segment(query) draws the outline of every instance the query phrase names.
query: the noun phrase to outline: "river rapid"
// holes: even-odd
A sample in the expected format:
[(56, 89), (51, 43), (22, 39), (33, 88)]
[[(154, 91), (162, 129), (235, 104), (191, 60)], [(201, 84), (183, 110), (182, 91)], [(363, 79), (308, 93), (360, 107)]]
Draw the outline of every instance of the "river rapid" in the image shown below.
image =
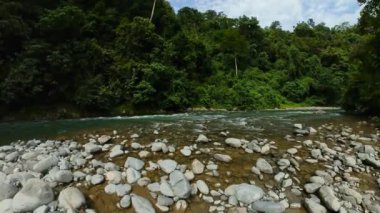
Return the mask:
[[(3, 175), (0, 174), (0, 181), (10, 185), (16, 193), (6, 196), (0, 195), (0, 211), (8, 208), (11, 212), (20, 208), (15, 203), (23, 192), (23, 199), (29, 193), (24, 190), (28, 181), (12, 183), (14, 174), (25, 172), (47, 184), (55, 192), (51, 199), (42, 199), (35, 207), (46, 206), (46, 212), (74, 210), (89, 212), (256, 212), (322, 212), (333, 211), (359, 212), (380, 210), (379, 200), (380, 168), (378, 136), (379, 131), (370, 118), (349, 115), (340, 110), (306, 110), (276, 111), (250, 112), (201, 112), (167, 115), (157, 115), (126, 117), (96, 118), (51, 121), (0, 123), (0, 167)], [(77, 188), (84, 196), (84, 200), (79, 204), (63, 204), (64, 190), (69, 186)], [(40, 169), (41, 161), (53, 159), (47, 167)]]

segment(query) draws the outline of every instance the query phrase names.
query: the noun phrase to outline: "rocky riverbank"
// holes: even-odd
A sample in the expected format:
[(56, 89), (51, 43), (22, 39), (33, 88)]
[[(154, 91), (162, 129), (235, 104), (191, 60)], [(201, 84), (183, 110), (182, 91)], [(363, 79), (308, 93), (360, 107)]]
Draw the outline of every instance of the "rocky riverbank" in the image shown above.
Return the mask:
[[(248, 138), (230, 137), (234, 133), (227, 130), (192, 135), (192, 141), (174, 141), (166, 139), (160, 128), (153, 128), (149, 135), (132, 134), (128, 135), (120, 134), (116, 131), (105, 135), (83, 135), (80, 141), (66, 140), (58, 141), (54, 140), (44, 141), (37, 140), (21, 141), (0, 147), (0, 212), (135, 212), (139, 213), (160, 212), (300, 212), (307, 211), (315, 213), (332, 212), (380, 212), (379, 186), (380, 182), (380, 161), (378, 139), (380, 132), (365, 121), (352, 126), (325, 124), (317, 128), (305, 127), (301, 124), (294, 124), (294, 130), (281, 139), (273, 140), (256, 137)], [(361, 131), (363, 125), (369, 131)]]

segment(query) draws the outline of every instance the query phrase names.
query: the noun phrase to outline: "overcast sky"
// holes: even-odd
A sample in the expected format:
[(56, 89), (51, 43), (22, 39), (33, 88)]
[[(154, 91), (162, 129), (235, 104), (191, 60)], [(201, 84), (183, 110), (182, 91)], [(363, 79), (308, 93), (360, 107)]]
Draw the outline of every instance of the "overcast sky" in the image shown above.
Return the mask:
[(243, 15), (257, 17), (262, 26), (267, 26), (276, 20), (280, 21), (284, 29), (291, 30), (299, 22), (308, 20), (309, 18), (313, 18), (316, 23), (324, 22), (331, 27), (346, 22), (353, 24), (357, 23), (357, 20), (360, 14), (360, 7), (356, 0), (168, 0), (175, 9), (176, 10), (186, 6), (196, 8), (201, 11), (205, 11), (211, 9), (219, 12), (223, 12), (230, 17), (238, 17)]

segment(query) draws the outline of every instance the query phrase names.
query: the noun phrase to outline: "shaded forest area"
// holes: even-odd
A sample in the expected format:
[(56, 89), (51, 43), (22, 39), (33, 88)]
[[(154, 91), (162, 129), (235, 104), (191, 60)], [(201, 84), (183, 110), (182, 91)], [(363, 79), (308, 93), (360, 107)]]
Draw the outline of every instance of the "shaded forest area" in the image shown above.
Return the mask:
[(275, 21), (268, 27), (262, 28), (256, 18), (248, 17), (232, 18), (215, 11), (200, 12), (191, 8), (183, 8), (176, 13), (166, 0), (157, 0), (154, 15), (150, 21), (154, 1), (128, 0), (82, 0), (60, 1), (36, 0), (0, 0), (0, 115), (5, 116), (22, 111), (30, 113), (36, 110), (43, 114), (53, 110), (60, 117), (70, 117), (74, 111), (78, 115), (102, 115), (165, 111), (180, 111), (192, 107), (199, 107), (249, 110), (295, 106), (343, 106), (349, 110), (380, 113), (380, 39), (379, 0), (358, 0), (365, 5), (358, 24), (352, 27), (346, 23), (330, 28), (322, 23), (316, 23), (311, 19), (297, 24), (292, 32), (283, 30), (280, 22)]

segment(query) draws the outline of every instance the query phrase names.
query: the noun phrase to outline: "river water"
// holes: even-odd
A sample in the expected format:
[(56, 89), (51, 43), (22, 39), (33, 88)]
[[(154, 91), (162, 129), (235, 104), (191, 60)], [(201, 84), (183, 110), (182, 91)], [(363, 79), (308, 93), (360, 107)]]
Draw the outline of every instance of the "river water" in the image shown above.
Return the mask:
[(140, 132), (144, 132), (144, 128), (166, 128), (170, 127), (191, 130), (194, 132), (216, 132), (220, 130), (228, 130), (234, 134), (252, 134), (268, 136), (284, 136), (284, 134), (289, 134), (293, 123), (302, 123), (308, 126), (316, 126), (322, 123), (330, 122), (335, 123), (353, 123), (357, 121), (363, 120), (363, 118), (346, 115), (342, 110), (329, 110), (322, 113), (315, 111), (308, 111), (267, 111), (245, 112), (211, 112), (189, 113), (166, 115), (155, 115), (124, 117), (103, 117), (93, 118), (73, 119), (50, 121), (24, 122), (0, 123), (0, 144), (6, 144), (17, 140), (38, 139), (53, 139), (61, 137), (75, 136), (81, 133), (100, 132), (116, 130), (122, 132), (136, 130)]

